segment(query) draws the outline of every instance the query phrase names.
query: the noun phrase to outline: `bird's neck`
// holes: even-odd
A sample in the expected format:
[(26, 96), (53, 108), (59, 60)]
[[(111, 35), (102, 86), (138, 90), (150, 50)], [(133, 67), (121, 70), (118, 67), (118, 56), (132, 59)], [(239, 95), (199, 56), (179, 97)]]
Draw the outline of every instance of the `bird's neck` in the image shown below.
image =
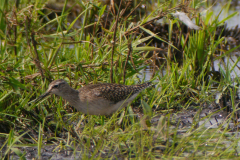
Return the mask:
[(63, 95), (61, 95), (62, 97), (63, 98), (69, 102), (71, 106), (72, 104), (74, 107), (76, 103), (77, 104), (79, 102), (79, 98), (78, 94), (79, 96), (79, 91), (72, 88), (69, 88), (69, 89), (65, 91)]

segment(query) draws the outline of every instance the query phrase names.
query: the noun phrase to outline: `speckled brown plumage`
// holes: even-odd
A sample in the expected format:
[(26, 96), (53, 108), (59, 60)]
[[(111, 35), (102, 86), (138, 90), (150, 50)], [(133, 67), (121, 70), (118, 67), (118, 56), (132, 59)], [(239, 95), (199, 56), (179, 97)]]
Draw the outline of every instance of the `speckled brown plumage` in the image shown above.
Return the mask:
[(79, 92), (83, 92), (86, 90), (92, 90), (93, 93), (94, 91), (96, 95), (105, 99), (113, 102), (116, 103), (129, 97), (134, 94), (151, 85), (150, 81), (146, 83), (138, 85), (126, 86), (128, 85), (112, 84), (108, 83), (89, 85), (79, 89)]
[(77, 90), (70, 87), (66, 81), (60, 79), (54, 81), (49, 84), (49, 87), (46, 93), (37, 99), (41, 99), (51, 94), (55, 94), (64, 98), (65, 99), (78, 110), (84, 113), (94, 115), (109, 115), (126, 106), (137, 96), (140, 91), (150, 86), (151, 86), (151, 82), (143, 83), (145, 84), (133, 85), (129, 86), (125, 85), (106, 83), (90, 85), (85, 86)]

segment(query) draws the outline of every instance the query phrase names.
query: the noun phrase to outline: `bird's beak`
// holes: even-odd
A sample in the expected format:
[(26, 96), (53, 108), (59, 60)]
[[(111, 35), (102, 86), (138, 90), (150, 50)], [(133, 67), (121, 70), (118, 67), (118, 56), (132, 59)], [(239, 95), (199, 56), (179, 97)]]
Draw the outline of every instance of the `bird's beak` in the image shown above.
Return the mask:
[(38, 99), (36, 99), (32, 102), (38, 102), (43, 99), (49, 95), (50, 95), (50, 92), (47, 92), (45, 93), (37, 98)]

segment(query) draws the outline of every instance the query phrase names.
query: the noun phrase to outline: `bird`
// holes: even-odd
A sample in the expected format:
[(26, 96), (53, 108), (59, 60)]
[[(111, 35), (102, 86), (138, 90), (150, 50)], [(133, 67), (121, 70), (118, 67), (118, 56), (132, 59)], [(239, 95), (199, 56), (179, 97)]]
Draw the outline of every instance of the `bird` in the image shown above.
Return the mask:
[(76, 90), (69, 86), (69, 85), (66, 81), (62, 79), (58, 79), (50, 83), (48, 88), (46, 92), (34, 101), (38, 101), (52, 94), (60, 96), (64, 99), (68, 101), (70, 105), (71, 105), (79, 111), (85, 114), (92, 115), (111, 115), (115, 112), (125, 107), (134, 100), (139, 93), (144, 89), (151, 86), (152, 84), (151, 82), (147, 82), (142, 84), (134, 85), (124, 85), (112, 83), (103, 83), (87, 85)]

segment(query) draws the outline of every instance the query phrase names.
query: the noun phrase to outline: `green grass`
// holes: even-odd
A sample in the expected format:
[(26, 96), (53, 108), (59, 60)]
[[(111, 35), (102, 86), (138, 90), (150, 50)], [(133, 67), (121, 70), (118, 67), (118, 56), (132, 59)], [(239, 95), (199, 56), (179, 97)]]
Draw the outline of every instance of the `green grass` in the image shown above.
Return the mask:
[[(237, 132), (231, 132), (231, 128), (236, 128), (238, 122), (232, 123), (236, 116), (238, 102), (235, 98), (238, 87), (234, 86), (230, 75), (238, 61), (230, 68), (227, 64), (225, 68), (220, 65), (220, 73), (225, 77), (218, 81), (213, 78), (205, 79), (212, 68), (211, 60), (216, 54), (215, 50), (219, 50), (218, 45), (225, 43), (223, 38), (214, 39), (216, 28), (225, 21), (218, 21), (218, 17), (212, 17), (213, 13), (209, 12), (204, 16), (196, 16), (195, 21), (201, 25), (203, 30), (190, 33), (187, 41), (183, 35), (180, 37), (183, 57), (183, 65), (169, 57), (175, 54), (171, 48), (177, 48), (171, 42), (173, 35), (171, 25), (169, 27), (169, 39), (165, 40), (151, 31), (145, 28), (144, 24), (153, 18), (163, 18), (172, 25), (179, 22), (172, 19), (169, 13), (175, 12), (176, 1), (171, 4), (169, 2), (161, 3), (148, 15), (144, 14), (137, 10), (128, 16), (122, 15), (117, 19), (119, 8), (115, 3), (116, 14), (112, 15), (104, 4), (93, 2), (74, 2), (81, 10), (73, 21), (69, 21), (68, 17), (70, 13), (67, 0), (63, 6), (62, 13), (52, 20), (47, 19), (45, 13), (41, 10), (45, 4), (39, 1), (33, 2), (33, 6), (29, 6), (27, 2), (23, 2), (14, 10), (8, 9), (17, 5), (12, 1), (3, 1), (2, 4), (7, 6), (0, 8), (0, 58), (1, 62), (0, 67), (0, 158), (13, 159), (17, 157), (21, 159), (26, 159), (31, 148), (35, 149), (34, 158), (41, 159), (45, 149), (55, 154), (67, 153), (76, 158), (89, 159), (104, 159), (130, 158), (137, 159), (176, 158), (180, 159), (185, 157), (196, 159), (222, 158), (226, 159), (235, 158), (239, 150)], [(157, 86), (144, 90), (133, 103), (134, 108), (130, 106), (108, 117), (104, 116), (95, 116), (85, 115), (72, 108), (61, 98), (52, 96), (35, 104), (33, 100), (45, 92), (50, 82), (56, 79), (65, 79), (74, 89), (89, 84), (103, 82), (107, 83), (111, 82), (130, 85), (145, 81), (139, 78), (140, 73), (153, 64), (149, 63), (151, 59), (146, 55), (159, 49), (151, 45), (142, 46), (143, 42), (149, 44), (152, 37), (164, 41), (168, 46), (168, 53), (166, 59), (167, 67), (165, 75), (161, 76), (161, 70), (156, 70), (152, 78)], [(212, 118), (217, 113), (225, 109), (226, 105), (219, 109), (205, 116), (200, 115), (202, 110), (214, 104), (215, 96), (218, 92), (225, 96), (230, 96), (232, 111), (229, 116), (215, 127), (206, 127), (206, 123), (210, 122), (217, 123)], [(190, 111), (194, 111), (191, 118), (192, 124), (184, 127), (178, 116), (179, 112), (185, 112), (188, 117)], [(108, 27), (104, 27), (103, 13), (112, 17), (112, 22)], [(139, 34), (135, 33), (134, 26), (149, 34), (148, 38)], [(191, 2), (188, 7), (196, 8), (206, 4)], [(233, 51), (237, 47), (229, 51), (222, 51), (223, 55), (219, 59)], [(141, 109), (140, 113), (135, 112), (136, 107)], [(132, 23), (136, 16), (138, 23)], [(76, 28), (75, 24), (79, 24), (82, 28)], [(239, 83), (238, 76), (233, 81)], [(233, 17), (235, 13), (225, 19)], [(147, 7), (152, 5), (146, 2)], [(217, 83), (217, 88), (212, 86)], [(134, 1), (136, 5), (140, 2)], [(101, 34), (97, 31), (102, 30)]]

